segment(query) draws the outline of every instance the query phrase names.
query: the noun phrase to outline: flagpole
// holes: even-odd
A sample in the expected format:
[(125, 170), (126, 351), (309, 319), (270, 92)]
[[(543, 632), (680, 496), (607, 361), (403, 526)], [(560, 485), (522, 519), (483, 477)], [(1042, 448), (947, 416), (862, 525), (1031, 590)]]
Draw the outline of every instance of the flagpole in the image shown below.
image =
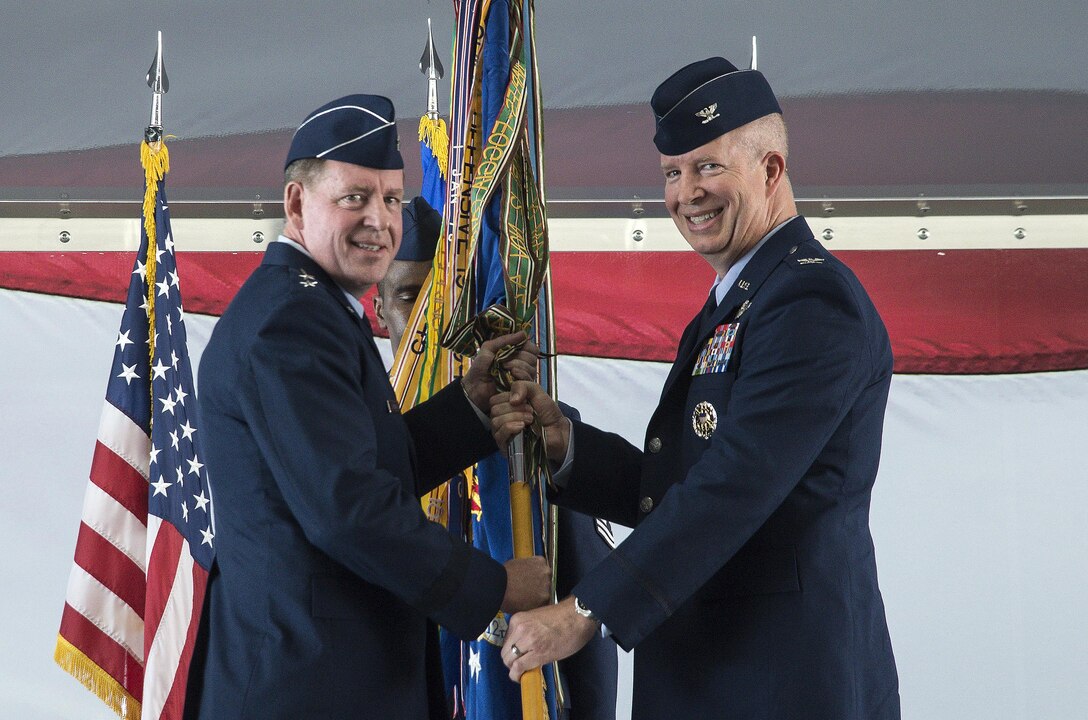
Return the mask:
[[(510, 480), (510, 496), (514, 558), (526, 558), (535, 555), (534, 546), (531, 495), (531, 487), (526, 476), (525, 435), (522, 431), (508, 442), (508, 456)], [(524, 673), (519, 680), (521, 692), (523, 720), (547, 720), (549, 716), (546, 704), (544, 679), (541, 668), (535, 668)]]
[[(214, 561), (212, 507), (207, 469), (199, 462), (201, 442), (196, 420), (195, 390), (187, 347), (180, 286), (164, 185), (170, 162), (163, 136), (161, 95), (167, 91), (160, 32), (155, 56), (146, 80), (153, 93), (151, 118), (139, 148), (145, 179), (141, 236), (114, 350), (71, 573), (54, 657), (57, 663), (91, 690), (124, 720), (180, 720), (210, 567)], [(123, 518), (95, 498), (125, 498)]]
[[(142, 207), (144, 228), (149, 240), (145, 262), (148, 314), (150, 318), (154, 318), (157, 270), (156, 223), (156, 197), (161, 183), (169, 169), (169, 153), (163, 140), (162, 97), (169, 90), (169, 83), (163, 63), (162, 32), (157, 30), (157, 42), (156, 53), (145, 79), (153, 95), (149, 123), (145, 130), (144, 141), (141, 145), (141, 164), (145, 173), (144, 195)], [(151, 332), (148, 339), (149, 363), (154, 359), (156, 333)]]
[[(443, 275), (441, 346), (464, 356), (474, 356), (483, 340), (531, 326), (538, 290), (547, 273), (546, 221), (538, 192), (527, 132), (527, 109), (532, 103), (528, 94), (524, 38), (526, 31), (520, 0), (462, 0), (455, 5), (457, 21), (451, 109), (450, 152), (447, 175), (450, 186), (445, 198), (445, 257), (434, 265)], [(536, 555), (534, 507), (539, 457), (539, 439), (528, 432), (509, 449), (510, 524), (514, 559)], [(524, 673), (520, 679), (523, 720), (549, 720), (551, 699), (542, 668)], [(498, 204), (497, 228), (485, 222), (484, 215)], [(493, 62), (498, 72), (487, 73), (482, 65)], [(510, 378), (501, 378), (497, 383), (506, 390)], [(504, 347), (499, 357), (517, 349)], [(428, 64), (421, 58), (421, 71)]]

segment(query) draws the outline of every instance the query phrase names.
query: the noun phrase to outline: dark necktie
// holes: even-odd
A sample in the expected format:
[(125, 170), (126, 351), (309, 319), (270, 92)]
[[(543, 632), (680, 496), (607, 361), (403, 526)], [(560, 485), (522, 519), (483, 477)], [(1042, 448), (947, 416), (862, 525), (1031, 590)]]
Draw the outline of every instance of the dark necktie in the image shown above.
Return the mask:
[(716, 287), (711, 291), (698, 316), (698, 335), (701, 336), (708, 330), (713, 315), (718, 307)]
[(678, 358), (684, 358), (689, 354), (699, 339), (703, 336), (718, 305), (716, 293), (712, 290), (709, 294), (699, 314), (689, 324), (682, 337), (678, 350)]

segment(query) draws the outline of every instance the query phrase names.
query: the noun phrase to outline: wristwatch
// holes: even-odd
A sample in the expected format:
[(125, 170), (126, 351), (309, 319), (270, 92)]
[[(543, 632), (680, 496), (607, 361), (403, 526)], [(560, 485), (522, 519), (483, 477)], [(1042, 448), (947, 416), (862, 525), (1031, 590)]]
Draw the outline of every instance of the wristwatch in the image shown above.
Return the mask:
[(603, 621), (578, 598), (574, 596), (574, 608), (577, 614), (583, 617), (588, 618), (599, 625)]

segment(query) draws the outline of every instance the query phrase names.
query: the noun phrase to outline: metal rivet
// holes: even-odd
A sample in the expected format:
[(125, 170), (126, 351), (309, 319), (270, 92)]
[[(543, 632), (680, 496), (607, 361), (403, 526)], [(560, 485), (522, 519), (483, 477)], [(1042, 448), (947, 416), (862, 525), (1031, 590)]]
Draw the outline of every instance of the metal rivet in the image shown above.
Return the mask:
[(632, 208), (632, 212), (636, 217), (644, 214), (645, 210), (642, 201), (638, 195), (633, 196)]
[(927, 214), (931, 209), (927, 201), (923, 200), (919, 200), (916, 205), (919, 213), (923, 215)]
[(825, 201), (822, 204), (823, 213), (826, 215), (830, 215), (835, 212), (835, 208), (832, 202)]
[(925, 228), (921, 228), (918, 230), (917, 237), (921, 240), (927, 240), (930, 235), (929, 230)]
[(264, 237), (263, 232), (259, 231), (255, 231), (251, 238), (254, 243), (259, 244), (264, 242)]
[(58, 240), (62, 243), (67, 243), (71, 240), (71, 236), (70, 232), (65, 230), (59, 233)]
[(1017, 213), (1022, 214), (1026, 212), (1028, 208), (1027, 204), (1023, 201), (1018, 200), (1014, 202), (1014, 208)]
[(830, 241), (833, 239), (834, 235), (832, 228), (825, 228), (822, 234), (822, 238), (826, 241)]
[(1013, 233), (1015, 238), (1021, 240), (1026, 237), (1026, 232), (1024, 228), (1018, 226)]
[(632, 240), (636, 242), (641, 242), (644, 238), (644, 233), (642, 229), (636, 229), (632, 231)]

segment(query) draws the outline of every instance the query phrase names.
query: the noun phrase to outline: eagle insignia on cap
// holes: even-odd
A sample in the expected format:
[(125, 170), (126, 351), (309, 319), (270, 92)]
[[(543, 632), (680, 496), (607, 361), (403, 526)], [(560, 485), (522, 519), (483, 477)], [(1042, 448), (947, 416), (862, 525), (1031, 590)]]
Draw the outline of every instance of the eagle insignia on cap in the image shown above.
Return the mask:
[(721, 116), (716, 111), (719, 104), (714, 103), (696, 112), (696, 116), (704, 118), (701, 124), (705, 124)]

